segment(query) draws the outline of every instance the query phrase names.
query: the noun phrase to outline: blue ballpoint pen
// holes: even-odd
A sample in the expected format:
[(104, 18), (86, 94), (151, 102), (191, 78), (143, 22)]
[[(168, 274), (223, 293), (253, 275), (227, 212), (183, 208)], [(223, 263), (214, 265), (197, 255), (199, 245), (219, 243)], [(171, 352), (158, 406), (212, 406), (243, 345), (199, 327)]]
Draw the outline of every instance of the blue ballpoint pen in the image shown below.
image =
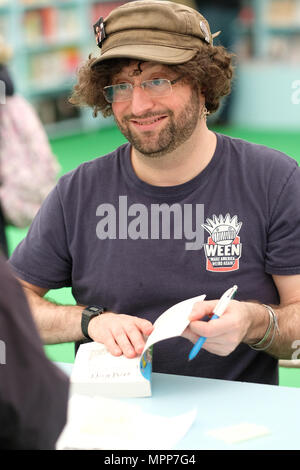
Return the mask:
[[(223, 314), (227, 307), (230, 301), (234, 296), (237, 290), (237, 286), (236, 285), (226, 291), (219, 300), (219, 301), (213, 311), (213, 315), (210, 319), (217, 319)], [(205, 342), (207, 338), (205, 337), (200, 337), (191, 350), (189, 356), (189, 361), (195, 358)]]

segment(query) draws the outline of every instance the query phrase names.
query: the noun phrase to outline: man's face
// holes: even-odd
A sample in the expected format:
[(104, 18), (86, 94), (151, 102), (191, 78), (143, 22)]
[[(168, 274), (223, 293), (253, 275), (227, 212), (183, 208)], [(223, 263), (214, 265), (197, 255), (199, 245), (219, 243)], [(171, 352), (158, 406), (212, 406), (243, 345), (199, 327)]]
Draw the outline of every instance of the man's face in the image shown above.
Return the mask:
[(128, 66), (123, 68), (121, 72), (113, 78), (112, 84), (131, 83), (134, 87), (131, 101), (111, 103), (115, 119), (122, 133), (137, 151), (148, 157), (159, 157), (171, 152), (191, 137), (199, 121), (200, 103), (198, 93), (188, 85), (179, 80), (176, 84), (172, 85), (172, 91), (169, 96), (157, 97), (149, 96), (145, 90), (138, 86), (146, 80), (159, 79), (163, 78), (171, 81), (179, 77), (171, 68), (163, 65), (146, 62), (141, 63), (133, 62)]

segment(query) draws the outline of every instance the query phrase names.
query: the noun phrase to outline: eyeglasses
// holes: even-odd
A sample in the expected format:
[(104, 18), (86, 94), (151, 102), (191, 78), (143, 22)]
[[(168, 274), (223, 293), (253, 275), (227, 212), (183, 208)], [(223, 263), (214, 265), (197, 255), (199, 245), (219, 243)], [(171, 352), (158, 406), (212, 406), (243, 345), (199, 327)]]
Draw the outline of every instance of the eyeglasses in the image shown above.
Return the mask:
[(107, 86), (103, 88), (103, 93), (106, 100), (110, 103), (129, 101), (132, 99), (133, 91), (134, 87), (140, 87), (150, 96), (155, 98), (156, 97), (169, 96), (172, 92), (172, 86), (179, 81), (183, 77), (180, 77), (174, 80), (162, 79), (159, 78), (150, 80), (143, 81), (140, 85), (133, 85), (130, 83), (122, 83), (114, 85)]

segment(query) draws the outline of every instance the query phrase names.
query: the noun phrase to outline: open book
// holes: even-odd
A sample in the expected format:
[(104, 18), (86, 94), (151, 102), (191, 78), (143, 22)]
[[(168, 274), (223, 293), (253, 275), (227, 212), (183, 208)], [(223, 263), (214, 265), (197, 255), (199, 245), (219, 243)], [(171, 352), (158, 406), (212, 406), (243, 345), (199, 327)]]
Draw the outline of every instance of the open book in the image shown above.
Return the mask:
[(205, 295), (200, 295), (183, 301), (173, 306), (164, 312), (154, 323), (154, 330), (148, 338), (143, 351), (139, 357), (131, 358), (127, 358), (124, 356), (114, 356), (109, 353), (103, 344), (92, 342), (81, 345), (78, 350), (71, 376), (71, 385), (75, 392), (81, 394), (109, 396), (110, 397), (142, 397), (151, 396), (152, 352), (154, 344), (163, 340), (181, 335), (185, 329), (189, 324), (189, 316), (194, 304), (205, 299)]

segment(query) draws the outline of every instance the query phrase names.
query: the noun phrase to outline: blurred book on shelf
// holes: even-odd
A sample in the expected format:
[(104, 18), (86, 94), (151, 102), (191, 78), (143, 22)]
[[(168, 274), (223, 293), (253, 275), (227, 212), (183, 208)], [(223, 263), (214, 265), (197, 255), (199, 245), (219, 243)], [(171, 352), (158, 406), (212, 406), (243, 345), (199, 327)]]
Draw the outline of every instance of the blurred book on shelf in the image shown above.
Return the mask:
[[(18, 0), (21, 5), (28, 6), (37, 5), (42, 5), (46, 4), (47, 6), (50, 2), (51, 4), (51, 0)], [(74, 2), (74, 0), (56, 0), (56, 4), (66, 4)]]
[(59, 43), (61, 41), (68, 41), (80, 39), (80, 28), (78, 12), (75, 9), (71, 8), (62, 9), (53, 7), (48, 7), (26, 11), (23, 17), (23, 24), (25, 41), (27, 45)]
[(299, 65), (300, 61), (300, 30), (298, 34), (283, 35), (285, 36), (277, 35), (270, 38), (268, 46), (268, 57), (273, 60), (280, 61), (287, 61), (287, 59), (289, 63), (294, 63)]
[(58, 86), (70, 86), (75, 77), (76, 71), (80, 62), (81, 58), (80, 50), (75, 47), (66, 47), (44, 52), (32, 54), (29, 58), (28, 63), (28, 81), (30, 88), (34, 87), (41, 91), (44, 88), (52, 88)]
[(271, 27), (289, 27), (295, 25), (300, 25), (300, 4), (299, 0), (273, 0), (269, 2), (268, 1), (267, 5), (265, 17), (264, 19), (267, 25)]
[(3, 38), (7, 37), (9, 32), (9, 24), (6, 17), (4, 16), (0, 16), (0, 33)]

